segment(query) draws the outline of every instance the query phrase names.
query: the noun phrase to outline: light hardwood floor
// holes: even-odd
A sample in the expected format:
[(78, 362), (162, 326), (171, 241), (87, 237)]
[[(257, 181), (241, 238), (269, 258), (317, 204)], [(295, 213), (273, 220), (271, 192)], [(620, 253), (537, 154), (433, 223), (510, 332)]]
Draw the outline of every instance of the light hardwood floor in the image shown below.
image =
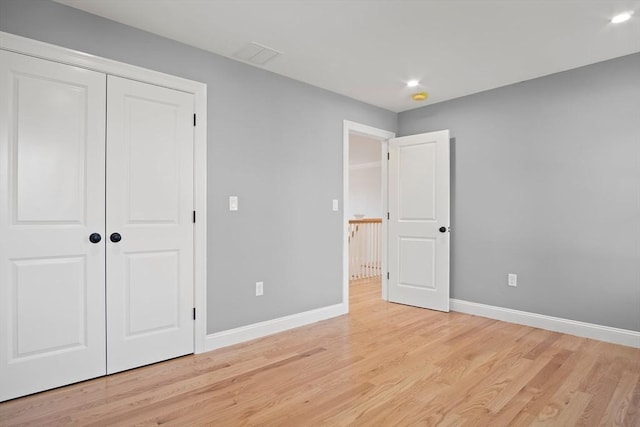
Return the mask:
[(361, 280), (351, 285), (351, 314), (235, 346), (195, 356), (189, 356), (15, 400), (0, 404), (0, 425), (84, 425), (107, 426), (123, 425), (308, 426), (402, 426), (415, 425), (514, 426), (527, 425), (640, 426), (640, 350), (458, 313), (442, 313), (380, 301), (380, 282)]

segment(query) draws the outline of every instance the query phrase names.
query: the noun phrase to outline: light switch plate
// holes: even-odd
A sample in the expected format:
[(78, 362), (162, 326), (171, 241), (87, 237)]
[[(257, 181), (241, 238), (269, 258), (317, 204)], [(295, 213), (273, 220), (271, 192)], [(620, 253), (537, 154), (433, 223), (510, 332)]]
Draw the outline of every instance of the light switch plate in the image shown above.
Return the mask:
[(338, 211), (339, 209), (339, 203), (337, 199), (333, 199), (332, 202), (332, 210), (334, 211)]
[(229, 199), (229, 210), (232, 211), (238, 211), (238, 197), (236, 196), (230, 196)]

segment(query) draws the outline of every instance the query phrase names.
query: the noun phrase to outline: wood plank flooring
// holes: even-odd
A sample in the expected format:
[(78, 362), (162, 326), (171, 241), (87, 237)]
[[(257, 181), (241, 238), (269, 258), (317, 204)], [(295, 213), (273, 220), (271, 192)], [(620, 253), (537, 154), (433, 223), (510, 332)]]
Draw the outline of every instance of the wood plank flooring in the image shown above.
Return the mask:
[(0, 426), (32, 425), (37, 426), (75, 425), (100, 426), (167, 425), (186, 426), (406, 426), (410, 425), (475, 426), (640, 426), (640, 350), (458, 313), (442, 313), (380, 301), (380, 282), (361, 280), (351, 285), (351, 314), (209, 353), (189, 356), (70, 386), (0, 404)]

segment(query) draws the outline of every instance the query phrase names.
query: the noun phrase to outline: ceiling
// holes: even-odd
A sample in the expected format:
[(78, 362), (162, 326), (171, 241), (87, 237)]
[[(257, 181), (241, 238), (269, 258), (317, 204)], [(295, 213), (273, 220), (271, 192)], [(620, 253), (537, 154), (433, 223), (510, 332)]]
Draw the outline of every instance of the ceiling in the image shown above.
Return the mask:
[[(260, 67), (376, 106), (398, 112), (558, 72), (640, 51), (640, 0), (428, 0), (420, 1), (398, 0), (56, 0), (61, 3), (175, 40), (228, 57), (254, 41), (283, 53)], [(636, 11), (631, 20), (617, 25), (609, 22), (610, 18), (623, 11)], [(415, 102), (409, 96), (416, 91), (427, 91), (430, 95), (427, 101)], [(404, 83), (412, 78), (420, 80), (419, 88), (407, 88)]]

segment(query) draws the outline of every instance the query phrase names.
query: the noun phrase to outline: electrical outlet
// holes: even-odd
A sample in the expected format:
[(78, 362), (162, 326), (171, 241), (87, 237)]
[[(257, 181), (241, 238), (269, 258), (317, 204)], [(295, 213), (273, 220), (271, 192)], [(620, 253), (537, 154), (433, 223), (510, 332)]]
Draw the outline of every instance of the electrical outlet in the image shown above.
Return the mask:
[(517, 287), (517, 274), (508, 274), (508, 286), (513, 287)]
[(261, 281), (257, 282), (256, 283), (256, 296), (262, 296), (264, 291), (264, 283)]

